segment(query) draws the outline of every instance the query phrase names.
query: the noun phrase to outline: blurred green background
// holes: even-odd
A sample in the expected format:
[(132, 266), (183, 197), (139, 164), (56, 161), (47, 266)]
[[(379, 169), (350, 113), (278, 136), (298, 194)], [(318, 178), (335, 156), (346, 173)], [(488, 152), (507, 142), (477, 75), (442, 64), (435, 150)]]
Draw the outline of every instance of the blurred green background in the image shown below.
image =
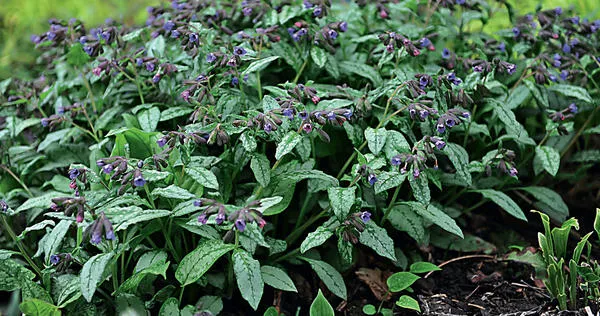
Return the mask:
[[(32, 45), (29, 41), (30, 35), (44, 32), (48, 29), (47, 20), (52, 17), (64, 19), (76, 17), (84, 21), (89, 28), (101, 23), (108, 17), (127, 24), (143, 24), (147, 15), (145, 7), (162, 3), (167, 4), (169, 0), (0, 0), (0, 79), (9, 77), (26, 75), (26, 65), (34, 60), (36, 55)], [(600, 18), (600, 0), (508, 0), (520, 14), (534, 11), (537, 6), (541, 5), (545, 8), (552, 8), (560, 5), (565, 9), (572, 8), (583, 16), (591, 19)], [(487, 32), (508, 27), (508, 21), (506, 15), (498, 14), (486, 28)]]

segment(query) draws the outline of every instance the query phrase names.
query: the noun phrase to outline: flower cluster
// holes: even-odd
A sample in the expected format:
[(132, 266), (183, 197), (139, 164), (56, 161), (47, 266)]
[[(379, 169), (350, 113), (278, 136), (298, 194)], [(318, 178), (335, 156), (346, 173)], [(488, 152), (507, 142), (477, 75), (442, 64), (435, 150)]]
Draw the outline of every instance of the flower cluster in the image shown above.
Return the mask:
[(106, 216), (104, 212), (101, 212), (95, 220), (85, 229), (84, 235), (89, 236), (91, 244), (99, 244), (102, 240), (103, 234), (106, 240), (115, 240), (116, 238), (113, 228), (112, 224)]
[(452, 108), (454, 109), (450, 109), (439, 117), (436, 124), (436, 128), (437, 132), (441, 134), (445, 133), (446, 129), (449, 129), (459, 124), (463, 121), (470, 119), (470, 113), (461, 109), (457, 108)]
[(380, 40), (386, 47), (387, 52), (391, 53), (394, 52), (395, 48), (403, 48), (407, 51), (409, 55), (414, 56), (418, 56), (422, 53), (413, 42), (409, 39), (401, 35), (394, 32), (388, 32), (378, 36)]
[(145, 185), (146, 181), (142, 174), (143, 161), (138, 161), (136, 168), (129, 170), (128, 159), (121, 156), (114, 156), (112, 157), (104, 158), (100, 159), (96, 162), (97, 166), (101, 167), (103, 172), (110, 175), (114, 171), (115, 171), (110, 178), (112, 180), (120, 180), (121, 186), (118, 191), (119, 194), (123, 194), (128, 186), (131, 185), (134, 187), (141, 187)]
[(438, 169), (438, 160), (434, 153), (434, 149), (443, 150), (446, 144), (441, 138), (429, 136), (426, 136), (414, 145), (412, 153), (401, 153), (391, 158), (390, 162), (392, 166), (403, 166), (399, 169), (401, 174), (405, 174), (410, 169), (414, 178), (419, 178), (422, 171), (429, 167), (425, 164), (429, 159), (434, 161), (433, 169)]
[(556, 111), (549, 114), (550, 119), (555, 122), (561, 122), (567, 119), (573, 118), (575, 113), (577, 113), (579, 109), (575, 103), (571, 103), (570, 105), (560, 111)]
[(490, 157), (484, 157), (483, 162), (485, 165), (485, 171), (488, 176), (492, 176), (492, 166), (496, 166), (497, 169), (503, 174), (507, 174), (513, 177), (517, 177), (518, 173), (515, 162), (516, 155), (514, 151), (503, 148), (493, 152), (495, 154)]
[(251, 202), (241, 209), (230, 212), (227, 216), (227, 210), (223, 204), (211, 199), (205, 199), (207, 198), (194, 201), (194, 206), (203, 208), (201, 213), (198, 217), (198, 221), (202, 224), (207, 224), (210, 216), (215, 215), (214, 219), (216, 224), (220, 225), (226, 221), (233, 223), (233, 227), (238, 231), (242, 232), (245, 230), (248, 223), (256, 222), (260, 228), (264, 227), (266, 223), (262, 217), (262, 213), (255, 208), (262, 206), (260, 201), (255, 201)]
[(371, 213), (367, 211), (363, 211), (361, 212), (357, 212), (349, 215), (347, 219), (342, 223), (342, 240), (350, 242), (353, 244), (358, 244), (360, 235), (365, 229), (365, 224), (370, 221), (371, 217)]
[(76, 222), (81, 223), (84, 221), (85, 209), (89, 208), (86, 203), (86, 199), (83, 197), (78, 196), (74, 197), (65, 197), (53, 198), (50, 207), (53, 211), (63, 211), (66, 216), (70, 216), (74, 213), (76, 213)]

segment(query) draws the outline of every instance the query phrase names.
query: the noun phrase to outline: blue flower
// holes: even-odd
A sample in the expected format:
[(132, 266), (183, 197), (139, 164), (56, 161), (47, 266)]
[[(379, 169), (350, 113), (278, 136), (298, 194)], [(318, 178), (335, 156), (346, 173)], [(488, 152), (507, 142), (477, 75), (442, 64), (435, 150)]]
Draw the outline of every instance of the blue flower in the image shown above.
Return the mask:
[(283, 111), (283, 115), (290, 119), (291, 121), (294, 117), (294, 114), (292, 109), (288, 108), (285, 108)]
[(444, 48), (442, 52), (442, 58), (447, 59), (449, 59), (451, 57), (451, 53), (449, 49), (448, 48)]
[(445, 131), (445, 125), (442, 123), (438, 123), (436, 126), (436, 128), (438, 132), (438, 133), (443, 134)]
[(372, 173), (368, 175), (367, 179), (369, 183), (369, 184), (373, 186), (378, 180), (375, 174)]
[(87, 46), (87, 45), (83, 47), (83, 49), (88, 55), (92, 55), (94, 50), (92, 46)]
[(367, 223), (371, 218), (371, 213), (367, 211), (363, 211), (365, 212), (361, 212), (360, 217), (360, 219), (364, 222), (362, 223)]
[(393, 158), (392, 156), (391, 162), (390, 160), (392, 166), (397, 166), (401, 164), (402, 163), (402, 159), (398, 156), (394, 156)]
[(520, 29), (518, 27), (514, 27), (512, 30), (514, 37), (519, 37), (521, 33)]
[(331, 39), (335, 40), (337, 38), (338, 34), (335, 30), (329, 30), (328, 34)]
[(272, 124), (271, 123), (267, 123), (263, 126), (263, 130), (267, 133), (268, 133), (272, 132), (273, 128)]
[(198, 41), (198, 35), (195, 33), (190, 33), (189, 36), (189, 41), (193, 43), (197, 43)]
[(50, 120), (47, 118), (42, 118), (41, 121), (41, 123), (43, 127), (47, 127), (49, 124)]
[(61, 262), (61, 257), (58, 255), (54, 254), (50, 256), (50, 262), (52, 265), (56, 265)]
[(578, 112), (578, 108), (575, 103), (571, 103), (568, 107), (569, 111), (574, 114)]
[(210, 53), (206, 56), (206, 60), (209, 64), (210, 63), (214, 62), (217, 58), (217, 57), (214, 53)]
[(560, 74), (560, 78), (564, 81), (567, 80), (567, 76), (568, 78), (569, 72), (566, 70), (562, 70)]
[(561, 15), (563, 12), (563, 11), (562, 7), (557, 7), (554, 9), (554, 13), (557, 15)]
[(344, 117), (346, 117), (346, 119), (350, 120), (353, 114), (352, 110), (350, 109), (346, 110), (343, 114)]
[(146, 181), (141, 175), (133, 179), (133, 185), (137, 187), (141, 187), (145, 185), (146, 183)]
[(173, 21), (169, 20), (170, 21), (165, 22), (163, 26), (163, 29), (167, 31), (171, 31), (175, 26), (175, 23)]
[(235, 46), (233, 51), (234, 55), (239, 56), (243, 56), (247, 53), (245, 49), (243, 47), (237, 46)]
[(78, 169), (71, 169), (68, 171), (69, 177), (72, 181), (73, 180), (77, 178), (80, 174), (80, 170)]
[(197, 207), (201, 207), (203, 203), (202, 204), (202, 200), (198, 199), (199, 200), (195, 200), (193, 203), (194, 206)]
[(416, 167), (413, 170), (413, 177), (415, 178), (419, 178), (420, 174), (420, 170)]
[(215, 221), (217, 225), (221, 225), (225, 220), (225, 214), (221, 213), (218, 213), (215, 219)]
[(304, 0), (303, 3), (304, 7), (307, 9), (312, 8), (314, 6), (310, 1)]
[(109, 174), (113, 171), (113, 167), (112, 164), (109, 164), (105, 165), (102, 169), (104, 173)]
[(346, 32), (348, 27), (348, 26), (347, 22), (343, 21), (344, 22), (341, 22), (339, 26), (339, 30), (342, 32)]
[(498, 47), (499, 50), (504, 53), (505, 51), (506, 53), (506, 46), (504, 42), (501, 42)]
[(164, 147), (167, 141), (166, 137), (161, 137), (163, 138), (159, 138), (157, 141), (158, 146), (162, 148), (163, 147)]
[(171, 33), (171, 38), (177, 38), (179, 37), (181, 33), (177, 30), (173, 30)]
[(303, 120), (306, 120), (308, 117), (309, 116), (307, 112), (305, 111), (300, 111), (298, 114), (299, 118)]
[(206, 224), (208, 220), (208, 216), (204, 213), (202, 213), (198, 218), (198, 222), (200, 222), (202, 224)]
[(244, 220), (242, 219), (237, 219), (235, 222), (235, 226), (238, 231), (243, 232), (245, 230), (246, 226), (246, 224)]
[(332, 121), (336, 119), (336, 116), (334, 112), (332, 111), (331, 111), (327, 113), (326, 116), (328, 119)]
[(155, 70), (155, 64), (153, 62), (149, 62), (145, 64), (146, 68), (147, 71), (152, 72)]
[(253, 9), (250, 7), (244, 7), (242, 10), (244, 16), (250, 16), (252, 13)]
[(106, 41), (109, 41), (110, 37), (110, 32), (106, 31), (105, 31), (101, 33), (101, 37)]
[(322, 13), (322, 8), (320, 6), (316, 6), (313, 10), (313, 15), (317, 17), (319, 17)]
[(565, 43), (564, 45), (563, 43), (562, 50), (565, 53), (570, 53), (571, 51), (571, 46), (567, 43)]
[(239, 79), (237, 77), (233, 77), (231, 81), (231, 85), (233, 86), (237, 86), (239, 83)]
[(158, 73), (154, 75), (152, 79), (153, 83), (158, 83), (161, 79), (161, 75)]

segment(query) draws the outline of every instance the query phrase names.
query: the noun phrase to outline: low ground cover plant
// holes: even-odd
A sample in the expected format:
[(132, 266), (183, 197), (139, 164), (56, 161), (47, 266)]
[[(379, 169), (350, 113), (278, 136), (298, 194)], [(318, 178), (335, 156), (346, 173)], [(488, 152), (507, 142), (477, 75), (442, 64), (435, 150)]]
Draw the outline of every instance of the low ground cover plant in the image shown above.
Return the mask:
[[(570, 212), (558, 191), (557, 181), (574, 184), (593, 172), (599, 154), (594, 136), (599, 132), (597, 113), (600, 21), (589, 21), (561, 8), (544, 8), (525, 16), (516, 16), (507, 3), (465, 0), (419, 1), (219, 1), (192, 0), (148, 8), (148, 19), (144, 27), (129, 28), (112, 21), (91, 29), (78, 20), (51, 20), (48, 32), (30, 37), (40, 55), (29, 80), (13, 78), (1, 81), (0, 184), (2, 231), (0, 258), (0, 290), (13, 292), (25, 314), (85, 314), (134, 312), (138, 314), (216, 314), (234, 311), (328, 315), (355, 297), (347, 288), (347, 278), (370, 257), (395, 274), (383, 286), (382, 305), (375, 301), (365, 311), (391, 314), (397, 306), (419, 311), (418, 301), (406, 293), (419, 274), (437, 269), (419, 252), (429, 245), (461, 251), (461, 246), (482, 239), (461, 229), (474, 214), (507, 223), (528, 221), (521, 206), (535, 207), (557, 224), (565, 221)], [(500, 10), (509, 10), (514, 27), (492, 35), (478, 31)], [(397, 279), (413, 275), (412, 282)]]

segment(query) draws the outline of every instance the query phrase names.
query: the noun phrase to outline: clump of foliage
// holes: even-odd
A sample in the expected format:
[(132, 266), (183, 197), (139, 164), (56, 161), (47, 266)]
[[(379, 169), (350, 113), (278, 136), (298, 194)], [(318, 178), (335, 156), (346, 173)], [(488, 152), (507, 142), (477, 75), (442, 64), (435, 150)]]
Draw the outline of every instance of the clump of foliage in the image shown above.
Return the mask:
[[(597, 151), (587, 149), (597, 118), (599, 21), (586, 21), (557, 8), (519, 17), (510, 15), (515, 28), (495, 34), (478, 33), (468, 26), (476, 19), (485, 24), (494, 12), (510, 6), (502, 2), (470, 1), (361, 1), (342, 3), (319, 0), (293, 1), (174, 1), (168, 6), (149, 7), (146, 27), (126, 28), (112, 21), (90, 30), (79, 20), (51, 20), (48, 32), (31, 37), (46, 68), (33, 82), (13, 78), (1, 82), (0, 142), (3, 238), (0, 259), (0, 291), (22, 290), (22, 312), (85, 313), (136, 311), (140, 313), (220, 313), (224, 300), (235, 298), (236, 309), (274, 312), (265, 296), (280, 297), (282, 292), (298, 292), (298, 282), (308, 283), (298, 270), (311, 268), (324, 285), (309, 309), (319, 315), (333, 314), (330, 302), (350, 299), (344, 276), (370, 251), (389, 267), (407, 268), (408, 236), (419, 245), (440, 245), (454, 238), (476, 238), (460, 230), (463, 219), (491, 200), (508, 215), (524, 222), (527, 218), (516, 200), (531, 203), (560, 223), (570, 212), (548, 179), (559, 175), (561, 165), (576, 165), (583, 171), (567, 180), (577, 181), (597, 158)], [(416, 301), (403, 296), (401, 306), (419, 309)]]

